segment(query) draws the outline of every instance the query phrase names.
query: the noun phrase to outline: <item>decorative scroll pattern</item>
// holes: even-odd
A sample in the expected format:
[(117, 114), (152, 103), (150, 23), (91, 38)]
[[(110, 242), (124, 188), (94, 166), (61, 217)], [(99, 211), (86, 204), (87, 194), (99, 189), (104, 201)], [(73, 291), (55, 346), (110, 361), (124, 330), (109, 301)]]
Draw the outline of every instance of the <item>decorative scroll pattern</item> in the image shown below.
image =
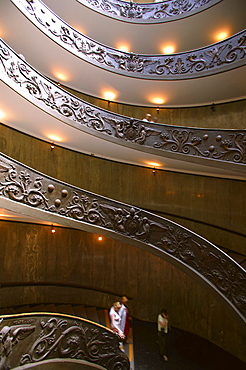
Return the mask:
[(42, 76), (28, 64), (15, 54), (4, 42), (0, 40), (0, 78), (7, 84), (14, 88), (21, 94), (45, 111), (49, 109), (49, 113), (56, 116), (58, 115), (60, 119), (78, 128), (78, 123), (81, 130), (85, 128), (93, 131), (96, 135), (109, 140), (118, 139), (121, 145), (130, 145), (138, 149), (141, 144), (141, 151), (150, 148), (158, 155), (168, 152), (173, 153), (178, 153), (186, 156), (188, 161), (190, 156), (241, 164), (246, 164), (246, 130), (220, 130), (193, 128), (187, 128), (161, 124), (148, 123), (136, 119), (118, 115), (111, 112), (100, 109), (70, 94)]
[(168, 55), (142, 55), (131, 53), (125, 53), (98, 43), (75, 30), (59, 18), (39, 0), (11, 0), (32, 22), (54, 41), (80, 58), (95, 65), (113, 72), (137, 78), (161, 80), (174, 79), (183, 79), (194, 78), (214, 74), (233, 69), (240, 66), (245, 65), (245, 55), (246, 33), (243, 31), (223, 41), (204, 48), (178, 54)]
[[(193, 270), (200, 278), (204, 279), (235, 307), (242, 315), (246, 315), (246, 273), (238, 264), (212, 244), (188, 230), (168, 220), (149, 213), (141, 209), (117, 202), (62, 183), (42, 175), (2, 155), (0, 159), (0, 197), (4, 197), (16, 202), (25, 204), (75, 220), (91, 225), (100, 226), (100, 230), (107, 230), (125, 237), (131, 238), (133, 243), (135, 241), (144, 243), (155, 249), (168, 255), (188, 268)], [(29, 202), (29, 198), (36, 201)]]
[(221, 1), (222, 0), (169, 0), (151, 3), (138, 3), (130, 0), (130, 2), (118, 0), (77, 0), (78, 2), (100, 13), (122, 21), (138, 23), (159, 23), (183, 18), (199, 12)]
[[(119, 348), (119, 340), (116, 335), (108, 330), (87, 321), (69, 318), (64, 319), (61, 315), (52, 316), (50, 315), (37, 314), (33, 315), (22, 315), (19, 319), (15, 318), (8, 318), (3, 320), (0, 325), (0, 370), (5, 370), (19, 366), (42, 361), (47, 360), (63, 358), (87, 361), (99, 365), (108, 370), (125, 370), (130, 369), (129, 361), (125, 354)], [(21, 339), (25, 345), (18, 348), (18, 343)]]

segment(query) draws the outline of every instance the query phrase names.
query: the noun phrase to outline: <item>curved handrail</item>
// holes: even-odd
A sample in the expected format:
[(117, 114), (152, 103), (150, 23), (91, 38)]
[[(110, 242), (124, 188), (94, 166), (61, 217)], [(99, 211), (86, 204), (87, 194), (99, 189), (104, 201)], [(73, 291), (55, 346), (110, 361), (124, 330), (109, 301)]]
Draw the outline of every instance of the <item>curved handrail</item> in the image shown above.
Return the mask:
[(246, 31), (244, 30), (227, 39), (203, 48), (191, 51), (168, 55), (142, 55), (134, 53), (126, 53), (104, 45), (93, 40), (77, 31), (61, 19), (39, 0), (11, 0), (17, 7), (30, 21), (55, 42), (76, 56), (87, 62), (104, 69), (112, 72), (134, 78), (160, 80), (174, 80), (195, 78), (203, 76), (208, 76), (230, 70), (245, 65), (246, 61), (245, 55)]
[(223, 0), (196, 0), (182, 1), (166, 0), (158, 2), (148, 3), (138, 3), (131, 0), (130, 1), (114, 0), (76, 0), (81, 4), (99, 13), (122, 21), (134, 23), (159, 23), (177, 20), (196, 14), (222, 1)]
[(176, 126), (161, 124), (149, 123), (136, 119), (116, 114), (94, 106), (69, 93), (39, 73), (14, 52), (9, 46), (0, 39), (0, 79), (16, 91), (41, 109), (74, 127), (83, 131), (121, 145), (163, 156), (177, 156), (181, 159), (189, 161), (193, 159), (205, 162), (230, 163), (234, 166), (240, 166), (240, 172), (246, 170), (245, 166), (246, 160), (246, 130), (236, 130), (206, 129)]
[(68, 222), (70, 226), (74, 224), (83, 230), (100, 233), (144, 249), (166, 260), (208, 287), (223, 300), (241, 323), (246, 321), (246, 271), (238, 264), (213, 244), (191, 231), (165, 218), (152, 214), (134, 206), (118, 202), (67, 184), (44, 175), (2, 154), (0, 154), (0, 195), (1, 203), (23, 208), (30, 215), (33, 210), (36, 215), (41, 212), (42, 219), (54, 220), (59, 223)]
[[(48, 363), (60, 358), (67, 359), (83, 360), (89, 363), (99, 365), (97, 368), (111, 370), (117, 369), (125, 370), (130, 369), (129, 361), (126, 355), (119, 348), (119, 338), (111, 331), (105, 327), (85, 319), (68, 315), (43, 313), (31, 313), (29, 314), (20, 314), (8, 316), (3, 316), (0, 322), (0, 347), (1, 369), (10, 369), (23, 365), (39, 363), (45, 361)], [(8, 350), (11, 346), (12, 350)]]

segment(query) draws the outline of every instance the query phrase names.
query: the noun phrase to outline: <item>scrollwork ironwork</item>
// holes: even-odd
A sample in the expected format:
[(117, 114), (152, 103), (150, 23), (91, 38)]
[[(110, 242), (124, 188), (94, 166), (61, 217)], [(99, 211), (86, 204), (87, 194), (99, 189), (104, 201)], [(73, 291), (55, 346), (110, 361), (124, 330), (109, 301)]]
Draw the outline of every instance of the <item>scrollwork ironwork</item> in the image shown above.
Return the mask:
[(161, 124), (148, 123), (134, 118), (122, 116), (93, 106), (69, 93), (41, 75), (12, 51), (3, 41), (0, 41), (0, 59), (3, 69), (0, 78), (6, 83), (12, 87), (14, 82), (17, 91), (27, 97), (46, 112), (49, 107), (49, 112), (55, 116), (59, 115), (60, 119), (67, 122), (71, 125), (81, 129), (89, 129), (97, 135), (108, 140), (118, 139), (121, 145), (134, 145), (137, 150), (141, 144), (141, 150), (148, 148), (155, 150), (157, 155), (165, 155), (166, 152), (173, 153), (178, 153), (182, 155), (197, 157), (226, 162), (244, 164), (246, 163), (246, 130), (220, 130), (180, 127)]
[(77, 0), (78, 2), (100, 13), (126, 22), (143, 23), (158, 23), (175, 20), (186, 17), (204, 10), (205, 9), (216, 4), (222, 0), (169, 0), (151, 3), (137, 3), (131, 0), (130, 2), (118, 0)]
[[(245, 30), (225, 40), (207, 47), (183, 53), (170, 55), (141, 55), (133, 53), (125, 53), (101, 44), (83, 35), (71, 27), (58, 17), (47, 7), (39, 0), (33, 0), (31, 4), (28, 0), (11, 0), (31, 21), (57, 43), (78, 57), (88, 62), (105, 69), (113, 72), (136, 78), (161, 80), (178, 79), (186, 79), (215, 74), (245, 65), (245, 45), (246, 37)], [(187, 8), (188, 4), (188, 0), (179, 2), (173, 0), (172, 5), (176, 7), (172, 12), (180, 14), (181, 10)], [(198, 4), (200, 2), (194, 1), (193, 6)], [(161, 6), (167, 6), (164, 2)]]
[[(119, 369), (126, 370), (130, 368), (128, 358), (119, 348), (119, 339), (116, 334), (96, 324), (80, 319), (65, 318), (59, 315), (30, 314), (32, 315), (22, 315), (21, 324), (16, 325), (16, 318), (9, 318), (5, 319), (0, 328), (0, 370), (4, 370), (23, 365), (54, 359), (65, 358), (69, 359), (82, 360), (99, 365), (106, 369), (113, 370)], [(18, 349), (17, 342), (26, 338), (25, 345)], [(31, 317), (32, 325), (27, 323), (31, 320), (27, 317)], [(12, 357), (14, 348), (15, 352)]]
[[(12, 201), (25, 204), (31, 207), (39, 208), (48, 212), (52, 212), (75, 221), (91, 225), (95, 227), (99, 226), (101, 231), (103, 230), (125, 237), (133, 242), (140, 242), (149, 246), (154, 254), (156, 249), (160, 252), (180, 262), (182, 266), (190, 269), (203, 279), (223, 297), (242, 315), (246, 315), (246, 277), (245, 270), (224, 253), (212, 244), (196, 234), (168, 220), (149, 213), (139, 208), (117, 202), (65, 184), (38, 173), (0, 154), (0, 197), (8, 198)], [(33, 194), (37, 195), (33, 201), (28, 201)], [(18, 191), (14, 190), (16, 186)]]

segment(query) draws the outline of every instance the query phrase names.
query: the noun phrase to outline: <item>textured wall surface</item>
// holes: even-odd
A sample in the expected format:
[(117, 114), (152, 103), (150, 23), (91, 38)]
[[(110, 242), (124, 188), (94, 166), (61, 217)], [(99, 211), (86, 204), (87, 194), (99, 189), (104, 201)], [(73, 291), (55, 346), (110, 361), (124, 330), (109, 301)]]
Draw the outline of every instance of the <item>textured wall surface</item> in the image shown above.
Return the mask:
[(163, 307), (167, 307), (172, 325), (176, 327), (199, 335), (222, 347), (241, 359), (246, 361), (244, 348), (245, 338), (244, 328), (239, 328), (222, 305), (209, 293), (193, 280), (180, 271), (161, 259), (135, 247), (106, 238), (102, 242), (98, 242), (96, 235), (76, 230), (63, 228), (58, 228), (53, 236), (50, 226), (0, 221), (1, 244), (0, 255), (2, 267), (0, 271), (1, 291), (1, 307), (9, 307), (19, 305), (46, 303), (61, 303), (86, 304), (109, 308), (113, 301), (123, 294), (128, 294), (132, 299), (130, 303), (132, 315), (140, 319), (155, 321), (159, 310)]

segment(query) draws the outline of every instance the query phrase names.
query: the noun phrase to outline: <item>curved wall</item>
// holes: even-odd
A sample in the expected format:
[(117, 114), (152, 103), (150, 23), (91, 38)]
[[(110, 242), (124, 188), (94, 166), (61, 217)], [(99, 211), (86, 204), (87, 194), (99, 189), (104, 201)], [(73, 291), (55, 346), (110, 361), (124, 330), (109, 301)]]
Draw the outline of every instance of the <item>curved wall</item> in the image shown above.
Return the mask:
[[(97, 241), (96, 235), (77, 230), (62, 228), (56, 228), (56, 233), (52, 234), (49, 226), (1, 221), (1, 246), (0, 255), (2, 266), (0, 273), (1, 289), (1, 305), (9, 307), (17, 305), (23, 305), (45, 303), (58, 303), (83, 304), (110, 307), (115, 293), (115, 299), (123, 294), (127, 294), (134, 299), (130, 302), (132, 315), (140, 319), (155, 321), (159, 310), (164, 305), (168, 309), (172, 326), (197, 334), (220, 346), (241, 359), (246, 360), (244, 351), (245, 329), (237, 326), (223, 306), (201, 286), (176, 268), (159, 258), (135, 247), (105, 237), (101, 243)], [(111, 293), (98, 294), (92, 289)], [(90, 287), (92, 290), (84, 291), (81, 287)]]
[(241, 181), (199, 176), (156, 170), (155, 175), (152, 173), (152, 169), (137, 167), (105, 160), (85, 155), (58, 147), (51, 151), (50, 144), (33, 138), (5, 126), (0, 125), (0, 139), (1, 151), (7, 155), (37, 170), (60, 180), (101, 195), (140, 207), (155, 213), (158, 213), (179, 223), (204, 237), (213, 243), (245, 255), (245, 217), (246, 213), (245, 182)]

